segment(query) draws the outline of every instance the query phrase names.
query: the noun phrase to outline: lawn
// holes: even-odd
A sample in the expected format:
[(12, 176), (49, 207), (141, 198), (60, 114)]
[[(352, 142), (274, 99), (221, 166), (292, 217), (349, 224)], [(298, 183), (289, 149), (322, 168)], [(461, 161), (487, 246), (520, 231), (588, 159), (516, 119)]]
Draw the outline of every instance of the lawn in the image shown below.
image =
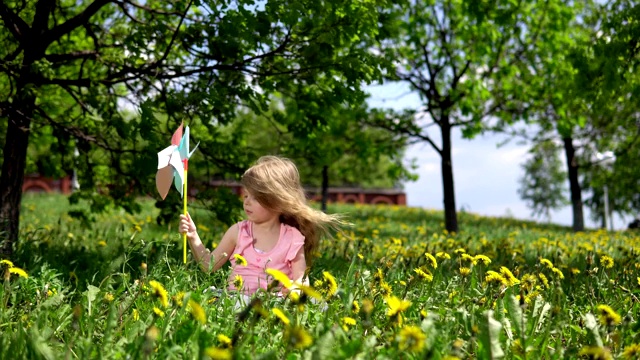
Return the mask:
[[(309, 276), (313, 289), (284, 299), (265, 293), (244, 303), (231, 293), (211, 291), (210, 287), (225, 289), (229, 266), (211, 275), (200, 271), (190, 255), (187, 265), (182, 262), (182, 242), (174, 224), (158, 226), (153, 200), (140, 200), (142, 212), (133, 216), (117, 210), (95, 215), (94, 223), (70, 217), (68, 200), (62, 195), (26, 194), (21, 214), (21, 238), (13, 259), (0, 264), (5, 283), (0, 289), (0, 358), (61, 358), (258, 359), (340, 359), (344, 358), (381, 359), (496, 359), (637, 358), (640, 354), (640, 233), (592, 231), (577, 234), (561, 226), (459, 213), (460, 233), (446, 233), (441, 212), (397, 206), (331, 205), (328, 211), (342, 213), (354, 224), (322, 243)], [(206, 246), (214, 246), (228, 225), (216, 224), (197, 202), (189, 205)]]

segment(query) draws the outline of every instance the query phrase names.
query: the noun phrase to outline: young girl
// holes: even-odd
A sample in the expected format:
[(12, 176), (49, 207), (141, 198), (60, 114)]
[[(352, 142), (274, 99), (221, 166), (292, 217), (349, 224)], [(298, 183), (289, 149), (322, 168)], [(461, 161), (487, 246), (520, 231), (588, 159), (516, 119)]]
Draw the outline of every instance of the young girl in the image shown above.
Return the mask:
[[(196, 227), (190, 216), (181, 215), (179, 229), (180, 233), (186, 233), (191, 250), (196, 260), (204, 271), (216, 271), (232, 256), (239, 255), (246, 260), (246, 265), (234, 260), (229, 280), (229, 290), (236, 290), (246, 295), (251, 295), (261, 288), (265, 290), (272, 280), (265, 272), (266, 269), (276, 269), (284, 273), (294, 282), (306, 283), (305, 273), (312, 260), (314, 252), (322, 235), (326, 235), (331, 228), (335, 229), (342, 223), (337, 215), (329, 215), (308, 206), (296, 166), (290, 160), (275, 156), (264, 156), (245, 172), (241, 181), (244, 188), (244, 210), (248, 219), (231, 226), (224, 235), (219, 245), (212, 251), (205, 248), (198, 235)], [(234, 281), (238, 276), (242, 278), (243, 286), (240, 290), (234, 286)]]

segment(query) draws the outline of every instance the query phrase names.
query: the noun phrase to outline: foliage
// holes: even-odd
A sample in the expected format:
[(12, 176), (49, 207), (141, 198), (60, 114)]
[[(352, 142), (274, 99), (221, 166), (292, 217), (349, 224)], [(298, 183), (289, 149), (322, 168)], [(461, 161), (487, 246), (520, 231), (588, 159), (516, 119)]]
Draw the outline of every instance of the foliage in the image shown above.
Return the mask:
[[(3, 201), (0, 210), (0, 222), (11, 244), (17, 237), (22, 179), (25, 171), (42, 170), (49, 174), (62, 174), (72, 166), (79, 169), (82, 190), (77, 196), (94, 201), (93, 212), (103, 208), (105, 204), (115, 204), (136, 211), (135, 196), (152, 192), (155, 154), (181, 121), (192, 126), (194, 137), (201, 142), (200, 153), (216, 173), (236, 175), (252, 161), (233, 136), (224, 136), (223, 126), (231, 121), (241, 107), (259, 113), (268, 110), (270, 95), (294, 87), (302, 88), (308, 103), (321, 107), (363, 101), (361, 85), (380, 79), (380, 60), (368, 49), (373, 37), (378, 35), (378, 18), (375, 8), (386, 6), (387, 1), (297, 1), (271, 0), (267, 2), (238, 1), (94, 1), (38, 1), (26, 2), (1, 2), (0, 8), (0, 118), (7, 121), (4, 148), (13, 161), (3, 163), (0, 185)], [(300, 118), (298, 124), (309, 131), (323, 123), (321, 118)], [(56, 154), (48, 161), (44, 148), (55, 148)], [(27, 163), (27, 153), (41, 155)], [(77, 158), (72, 155), (75, 148), (80, 151)]]
[[(26, 270), (28, 279), (11, 275), (0, 290), (0, 318), (2, 355), (21, 358), (101, 357), (278, 358), (446, 358), (578, 358), (583, 356), (631, 359), (638, 355), (640, 338), (637, 325), (638, 301), (638, 234), (597, 231), (574, 234), (567, 228), (508, 219), (485, 218), (469, 213), (461, 214), (470, 231), (453, 234), (444, 231), (440, 212), (402, 207), (332, 205), (330, 210), (347, 213), (354, 226), (324, 244), (310, 276), (314, 288), (331, 290), (316, 302), (296, 303), (295, 298), (266, 297), (237, 306), (235, 294), (212, 292), (211, 285), (224, 289), (228, 268), (206, 276), (193, 263), (181, 264), (180, 238), (171, 227), (160, 227), (152, 220), (156, 211), (150, 201), (140, 201), (146, 212), (133, 216), (117, 212), (101, 216), (100, 226), (84, 230), (77, 221), (60, 216), (64, 199), (59, 196), (28, 196), (24, 204), (24, 230), (30, 241), (21, 242), (14, 266)], [(218, 240), (224, 228), (200, 226), (204, 242), (212, 246)], [(334, 279), (338, 289), (323, 284)]]
[(519, 195), (526, 202), (528, 207), (532, 209), (532, 216), (545, 216), (548, 221), (551, 221), (550, 211), (559, 209), (568, 203), (565, 192), (564, 182), (566, 178), (566, 172), (562, 170), (562, 162), (559, 157), (559, 149), (558, 145), (551, 141), (547, 141), (536, 144), (530, 151), (531, 156), (522, 166), (526, 174), (520, 180)]
[[(520, 73), (526, 69), (530, 60), (557, 62), (556, 50), (562, 47), (565, 32), (573, 15), (571, 5), (564, 1), (523, 1), (469, 2), (459, 1), (413, 1), (397, 8), (393, 31), (393, 40), (382, 41), (378, 49), (395, 67), (386, 74), (388, 80), (407, 82), (412, 90), (418, 93), (422, 102), (421, 109), (410, 109), (399, 115), (391, 115), (375, 124), (396, 133), (406, 135), (416, 140), (427, 143), (441, 156), (446, 227), (450, 231), (458, 231), (453, 173), (451, 132), (454, 127), (460, 128), (464, 137), (471, 138), (491, 127), (496, 116), (507, 118), (520, 111), (526, 101), (520, 97), (523, 90), (518, 80)], [(435, 128), (440, 132), (438, 139), (430, 129)], [(519, 120), (521, 116), (513, 116), (510, 120)]]

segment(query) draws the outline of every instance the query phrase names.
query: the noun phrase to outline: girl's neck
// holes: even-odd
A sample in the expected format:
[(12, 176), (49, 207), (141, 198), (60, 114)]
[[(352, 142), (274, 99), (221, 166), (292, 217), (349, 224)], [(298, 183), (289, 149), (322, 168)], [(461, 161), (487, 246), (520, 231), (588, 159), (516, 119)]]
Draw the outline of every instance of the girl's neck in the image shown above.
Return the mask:
[(253, 227), (254, 229), (258, 229), (261, 231), (267, 231), (269, 232), (280, 228), (281, 224), (279, 217), (280, 216), (276, 216), (276, 217), (260, 222), (253, 222)]

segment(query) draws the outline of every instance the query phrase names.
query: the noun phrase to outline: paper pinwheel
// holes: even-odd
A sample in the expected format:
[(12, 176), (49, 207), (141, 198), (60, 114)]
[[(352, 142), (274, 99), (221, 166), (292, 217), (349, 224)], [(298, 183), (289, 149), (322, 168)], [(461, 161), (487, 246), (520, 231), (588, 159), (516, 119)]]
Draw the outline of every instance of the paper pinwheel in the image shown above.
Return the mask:
[[(188, 125), (184, 130), (183, 136), (183, 123), (174, 133), (171, 139), (171, 145), (158, 153), (158, 170), (156, 176), (156, 185), (159, 193), (164, 201), (173, 182), (183, 199), (184, 214), (187, 215), (187, 183), (188, 161), (198, 145), (198, 143), (194, 149), (190, 151), (189, 142), (190, 131)], [(183, 255), (184, 261), (186, 264), (186, 233), (183, 236)]]

